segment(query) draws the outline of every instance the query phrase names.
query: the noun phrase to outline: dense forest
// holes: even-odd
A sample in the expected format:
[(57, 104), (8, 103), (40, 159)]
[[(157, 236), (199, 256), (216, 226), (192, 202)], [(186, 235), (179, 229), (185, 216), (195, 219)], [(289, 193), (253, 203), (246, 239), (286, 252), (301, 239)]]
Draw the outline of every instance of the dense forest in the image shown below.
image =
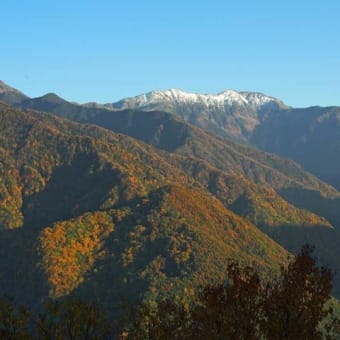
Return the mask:
[[(0, 287), (3, 296), (14, 298), (15, 304), (6, 299), (2, 302), (21, 326), (32, 331), (32, 316), (39, 312), (42, 328), (64, 333), (69, 321), (63, 320), (64, 312), (69, 316), (78, 309), (89, 310), (88, 315), (103, 315), (98, 322), (118, 334), (134, 337), (145, 332), (166, 332), (176, 338), (180, 328), (192, 335), (194, 324), (202, 322), (196, 319), (205, 310), (209, 310), (209, 300), (215, 293), (223, 299), (230, 295), (225, 282), (233, 282), (232, 275), (239, 275), (241, 281), (250, 279), (258, 281), (256, 303), (259, 318), (268, 319), (268, 310), (263, 308), (266, 300), (282, 296), (279, 291), (289, 268), (288, 254), (297, 254), (304, 243), (314, 244), (318, 261), (313, 268), (326, 265), (335, 271), (340, 268), (338, 253), (340, 216), (339, 211), (339, 192), (305, 171), (295, 163), (210, 134), (166, 113), (157, 112), (145, 114), (134, 111), (117, 112), (109, 117), (97, 116), (98, 121), (75, 122), (37, 111), (16, 109), (0, 103), (0, 174)], [(329, 283), (319, 306), (323, 307), (331, 293), (338, 298), (340, 292), (339, 279), (335, 276), (332, 288), (330, 272), (315, 269), (319, 275), (326, 275)], [(169, 318), (166, 327), (159, 321), (164, 311)], [(315, 333), (320, 320), (325, 318), (323, 313), (314, 323)], [(120, 327), (116, 322), (127, 318), (128, 322)], [(150, 130), (140, 129), (143, 120)], [(202, 328), (201, 337), (209, 337)], [(82, 319), (84, 314), (71, 316)], [(177, 325), (179, 319), (187, 324)], [(26, 306), (25, 312), (17, 306)], [(151, 319), (153, 324), (144, 328)]]

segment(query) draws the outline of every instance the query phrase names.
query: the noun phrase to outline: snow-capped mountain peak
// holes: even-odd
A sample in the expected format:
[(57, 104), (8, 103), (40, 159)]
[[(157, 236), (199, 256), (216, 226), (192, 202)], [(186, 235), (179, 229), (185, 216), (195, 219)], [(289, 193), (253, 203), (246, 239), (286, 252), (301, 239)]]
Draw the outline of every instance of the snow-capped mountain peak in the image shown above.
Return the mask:
[(121, 107), (121, 106), (138, 109), (144, 108), (148, 106), (162, 103), (165, 104), (191, 104), (195, 103), (208, 106), (241, 106), (248, 106), (253, 109), (259, 109), (263, 106), (269, 103), (275, 103), (278, 105), (284, 105), (281, 101), (273, 97), (268, 96), (261, 93), (253, 92), (240, 92), (232, 90), (228, 90), (215, 94), (205, 94), (191, 93), (176, 89), (169, 89), (164, 91), (156, 90), (143, 94), (137, 96), (124, 99), (114, 104), (113, 107)]
[(247, 136), (251, 134), (258, 124), (273, 114), (287, 107), (283, 102), (275, 98), (261, 93), (253, 92), (240, 92), (232, 90), (225, 90), (216, 94), (202, 94), (185, 92), (181, 90), (173, 89), (163, 90), (165, 91), (156, 90), (133, 97), (127, 98), (115, 103), (106, 105), (106, 109), (117, 110), (134, 109), (146, 111), (151, 111), (156, 110), (169, 112), (177, 115), (189, 122), (195, 125), (222, 135), (231, 136), (240, 140), (246, 140)]

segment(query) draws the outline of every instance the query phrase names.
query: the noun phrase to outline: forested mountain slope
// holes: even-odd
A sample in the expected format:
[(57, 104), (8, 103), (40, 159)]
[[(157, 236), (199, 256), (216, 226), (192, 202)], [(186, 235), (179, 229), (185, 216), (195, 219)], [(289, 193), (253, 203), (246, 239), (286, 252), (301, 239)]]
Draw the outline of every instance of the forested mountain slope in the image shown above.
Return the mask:
[[(199, 283), (222, 279), (228, 256), (238, 258), (243, 263), (255, 262), (269, 276), (286, 258), (286, 251), (264, 234), (248, 220), (234, 214), (215, 198), (197, 181), (169, 162), (163, 154), (150, 147), (131, 138), (89, 125), (82, 125), (34, 111), (19, 111), (0, 104), (0, 123), (3, 131), (0, 141), (1, 173), (0, 272), (0, 286), (3, 293), (34, 305), (50, 296), (54, 298), (77, 292), (93, 298), (93, 286), (99, 295), (105, 292), (113, 296), (139, 299), (154, 299), (160, 294), (186, 294), (183, 287), (194, 290)], [(118, 303), (110, 308), (117, 308)]]

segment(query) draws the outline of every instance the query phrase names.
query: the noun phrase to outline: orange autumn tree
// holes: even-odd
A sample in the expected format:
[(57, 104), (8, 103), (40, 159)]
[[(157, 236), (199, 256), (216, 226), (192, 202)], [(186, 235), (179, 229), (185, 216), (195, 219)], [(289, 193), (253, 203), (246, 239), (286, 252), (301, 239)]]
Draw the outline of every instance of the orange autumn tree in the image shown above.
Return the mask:
[(50, 296), (55, 297), (65, 296), (78, 286), (82, 282), (84, 274), (94, 265), (95, 260), (104, 255), (100, 250), (103, 242), (106, 238), (114, 229), (112, 218), (105, 212), (96, 212), (94, 213), (87, 213), (79, 217), (63, 222), (58, 222), (50, 227), (44, 229), (39, 238), (39, 249), (41, 256), (41, 265), (44, 272), (46, 273), (50, 287)]

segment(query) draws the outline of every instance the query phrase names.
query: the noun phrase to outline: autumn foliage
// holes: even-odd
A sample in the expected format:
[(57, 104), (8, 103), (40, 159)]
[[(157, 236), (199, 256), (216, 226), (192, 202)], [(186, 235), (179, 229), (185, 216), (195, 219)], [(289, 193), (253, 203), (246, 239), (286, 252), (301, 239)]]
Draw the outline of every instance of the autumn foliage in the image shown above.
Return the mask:
[(54, 297), (59, 297), (67, 294), (77, 287), (82, 280), (85, 273), (93, 266), (94, 262), (104, 255), (103, 246), (103, 242), (108, 235), (113, 231), (114, 227), (110, 216), (103, 212), (97, 212), (95, 213), (87, 213), (75, 219), (64, 222), (59, 222), (43, 230), (39, 239), (40, 243), (39, 249), (42, 257), (41, 264), (42, 268), (46, 273), (50, 288), (50, 295)]

